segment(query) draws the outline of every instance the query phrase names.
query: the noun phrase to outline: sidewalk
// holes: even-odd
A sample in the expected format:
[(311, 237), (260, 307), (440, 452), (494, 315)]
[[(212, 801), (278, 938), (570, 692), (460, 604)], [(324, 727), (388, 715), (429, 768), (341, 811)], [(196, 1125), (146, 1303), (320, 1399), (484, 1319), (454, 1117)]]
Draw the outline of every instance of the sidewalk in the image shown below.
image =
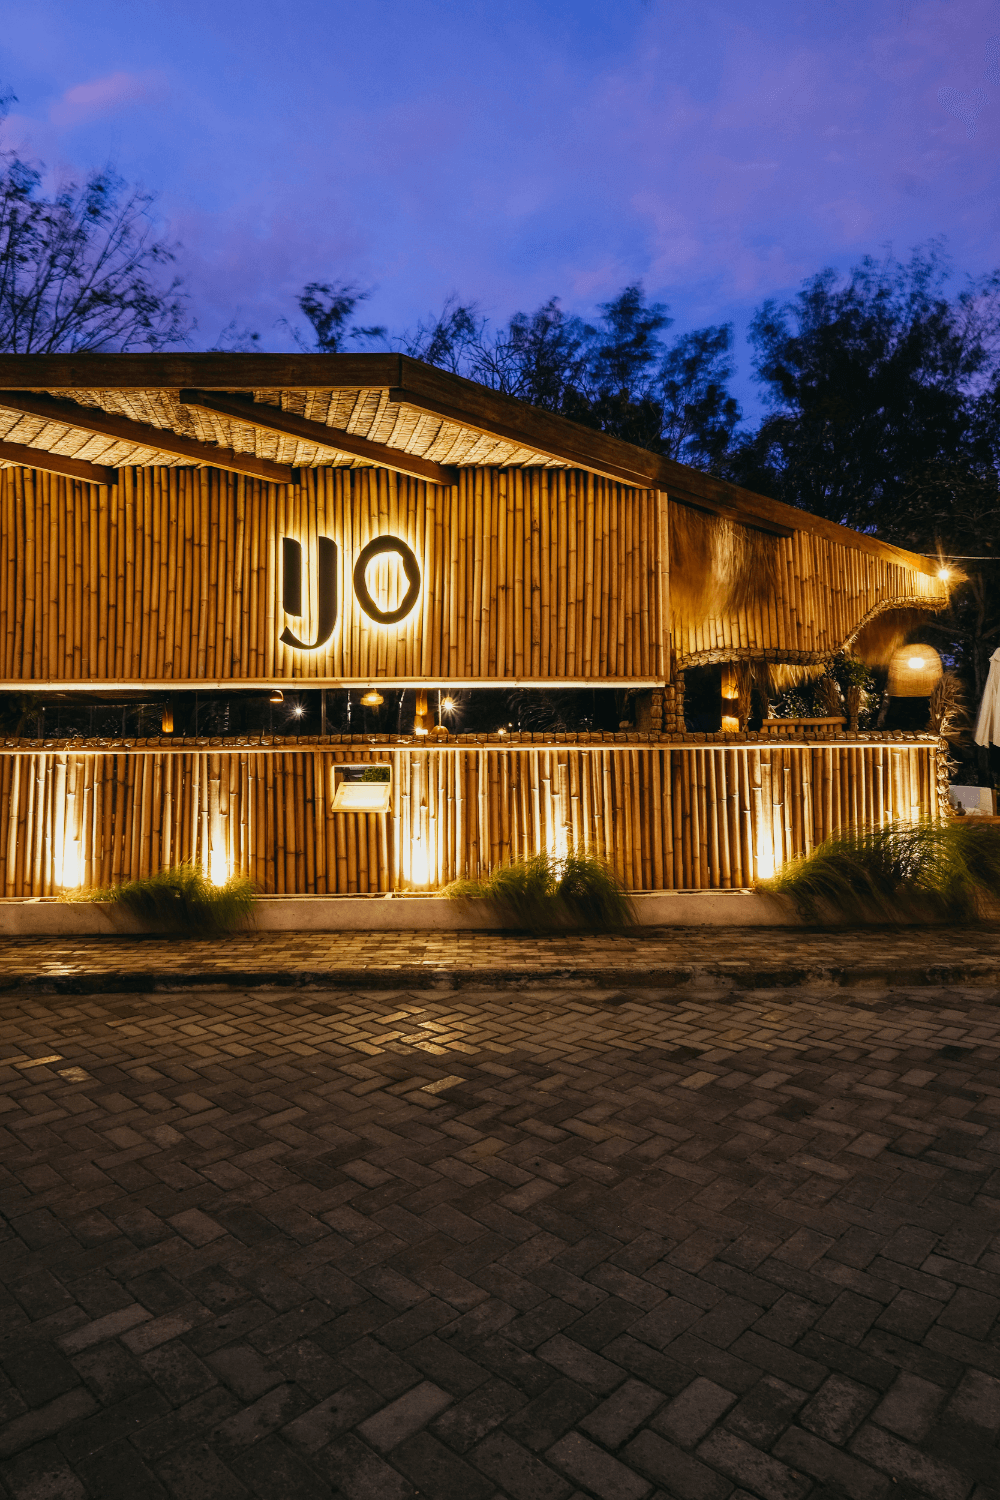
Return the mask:
[(632, 935), (543, 937), (469, 932), (252, 933), (212, 940), (149, 937), (17, 938), (0, 941), (0, 990), (39, 987), (50, 992), (73, 993), (216, 985), (240, 987), (312, 985), (375, 989), (432, 981), (456, 988), (468, 983), (519, 987), (539, 976), (568, 981), (669, 988), (695, 984), (742, 988), (784, 987), (807, 983), (1000, 984), (1000, 926), (958, 928), (829, 930), (721, 928), (650, 928)]

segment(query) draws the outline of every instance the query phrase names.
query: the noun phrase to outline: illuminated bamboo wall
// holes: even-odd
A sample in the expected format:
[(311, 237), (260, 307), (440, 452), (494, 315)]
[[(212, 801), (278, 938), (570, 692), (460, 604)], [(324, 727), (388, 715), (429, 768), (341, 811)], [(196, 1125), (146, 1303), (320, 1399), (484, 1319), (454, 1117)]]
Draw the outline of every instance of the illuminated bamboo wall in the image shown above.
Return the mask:
[[(666, 497), (571, 470), (466, 468), (450, 490), (375, 468), (306, 469), (300, 485), (275, 485), (217, 470), (164, 467), (121, 469), (115, 487), (94, 486), (32, 469), (0, 469), (0, 677), (8, 681), (346, 679), (657, 681), (668, 677), (670, 638), (679, 665), (767, 653), (774, 659), (815, 659), (842, 646), (872, 612), (894, 603), (940, 607), (947, 593), (940, 581), (893, 559), (805, 530), (783, 539), (671, 502), (672, 579), (667, 585)], [(403, 539), (418, 558), (423, 581), (413, 612), (396, 626), (377, 625), (357, 606), (352, 577), (356, 556), (372, 538), (391, 534)], [(328, 644), (314, 651), (295, 650), (278, 639), (286, 625), (303, 641), (316, 640), (318, 549), (321, 535), (338, 543), (338, 624)], [(303, 615), (285, 615), (279, 563), (283, 536), (303, 546)], [(399, 559), (388, 554), (372, 564), (368, 575), (380, 607), (395, 608), (406, 586)], [(747, 587), (732, 592), (734, 560), (742, 557)]]
[[(461, 469), (458, 485), (447, 490), (382, 469), (303, 469), (301, 485), (274, 485), (213, 469), (125, 468), (111, 489), (19, 467), (0, 470), (0, 677), (9, 680), (169, 680), (314, 677), (478, 680), (539, 679), (654, 680), (666, 672), (666, 627), (660, 586), (657, 495), (566, 469)], [(401, 537), (416, 554), (423, 576), (419, 599), (407, 620), (389, 627), (371, 622), (356, 603), (351, 579), (357, 554), (370, 539), (387, 533)], [(338, 543), (339, 621), (328, 646), (312, 652), (293, 649), (278, 640), (287, 624), (301, 641), (316, 640), (317, 537), (326, 535)], [(304, 551), (303, 617), (285, 616), (278, 560), (285, 535), (300, 541)], [(379, 607), (393, 609), (406, 589), (398, 558), (386, 556), (371, 565), (369, 577)]]
[[(840, 827), (933, 816), (937, 811), (935, 743), (869, 744), (862, 746), (744, 746), (346, 751), (322, 750), (113, 753), (7, 753), (0, 763), (0, 895), (42, 897), (79, 884), (95, 886), (145, 875), (186, 859), (200, 864), (218, 881), (233, 870), (250, 876), (263, 892), (313, 894), (435, 889), (458, 877), (476, 877), (510, 856), (591, 844), (606, 848), (625, 884), (633, 890), (745, 887)], [(393, 808), (388, 815), (330, 813), (333, 765), (375, 760), (393, 767)]]
[(933, 610), (947, 604), (947, 587), (937, 578), (884, 555), (802, 529), (788, 538), (752, 530), (672, 502), (670, 506), (671, 575), (670, 592), (674, 652), (678, 666), (767, 655), (774, 661), (815, 661), (845, 646), (867, 618), (890, 606), (911, 606)]

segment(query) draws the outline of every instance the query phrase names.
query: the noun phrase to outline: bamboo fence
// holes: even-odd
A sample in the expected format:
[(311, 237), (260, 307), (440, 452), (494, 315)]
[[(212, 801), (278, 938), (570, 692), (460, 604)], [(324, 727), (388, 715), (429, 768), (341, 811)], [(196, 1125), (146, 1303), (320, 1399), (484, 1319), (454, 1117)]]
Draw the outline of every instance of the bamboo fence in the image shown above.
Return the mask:
[[(273, 750), (9, 753), (0, 759), (0, 894), (9, 897), (46, 896), (80, 885), (92, 887), (143, 876), (188, 859), (221, 881), (234, 872), (246, 875), (265, 893), (334, 894), (438, 889), (457, 877), (477, 878), (511, 857), (583, 846), (605, 849), (629, 890), (743, 888), (845, 826), (876, 826), (937, 815), (936, 744), (927, 742), (855, 745), (716, 745), (479, 749)], [(331, 813), (334, 765), (385, 763), (392, 767), (392, 805), (389, 814)]]
[[(97, 486), (21, 467), (0, 470), (0, 677), (8, 681), (173, 681), (312, 678), (502, 681), (506, 679), (652, 681), (664, 676), (667, 630), (659, 576), (658, 495), (573, 470), (466, 468), (453, 488), (443, 488), (382, 469), (309, 468), (298, 485), (275, 485), (216, 469), (122, 468), (117, 486)], [(371, 621), (356, 603), (352, 577), (357, 556), (370, 539), (389, 534), (402, 539), (416, 555), (422, 574), (419, 598), (407, 619), (389, 627)], [(328, 535), (338, 544), (338, 621), (330, 641), (319, 650), (295, 650), (278, 640), (287, 624), (303, 642), (316, 640), (317, 540)], [(297, 539), (304, 550), (302, 617), (285, 615), (280, 575), (281, 538)], [(387, 553), (371, 564), (367, 580), (381, 608), (393, 610), (407, 588), (399, 558)]]

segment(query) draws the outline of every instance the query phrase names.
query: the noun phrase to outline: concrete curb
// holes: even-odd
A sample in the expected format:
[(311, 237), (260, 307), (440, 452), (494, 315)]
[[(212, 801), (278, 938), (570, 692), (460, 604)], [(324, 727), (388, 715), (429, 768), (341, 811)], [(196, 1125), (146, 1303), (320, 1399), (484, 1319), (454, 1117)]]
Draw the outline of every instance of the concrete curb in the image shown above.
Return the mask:
[[(261, 895), (255, 901), (254, 929), (269, 932), (503, 931), (506, 923), (486, 903), (470, 900), (458, 902), (436, 895), (289, 896)], [(739, 890), (642, 892), (631, 895), (639, 927), (801, 927), (802, 922), (789, 901), (760, 892)], [(0, 937), (148, 935), (156, 930), (120, 907), (108, 903), (63, 901), (53, 898), (0, 898)]]
[(310, 989), (391, 990), (433, 987), (453, 989), (478, 988), (521, 990), (540, 983), (648, 990), (690, 988), (729, 991), (796, 988), (811, 984), (838, 987), (938, 987), (964, 985), (1000, 985), (1000, 959), (989, 958), (948, 963), (916, 964), (909, 966), (810, 964), (800, 966), (735, 963), (697, 964), (650, 968), (635, 966), (541, 966), (502, 969), (420, 966), (318, 970), (242, 969), (179, 972), (153, 968), (140, 971), (115, 970), (53, 974), (0, 975), (0, 991), (82, 995), (87, 994), (179, 991), (193, 989)]

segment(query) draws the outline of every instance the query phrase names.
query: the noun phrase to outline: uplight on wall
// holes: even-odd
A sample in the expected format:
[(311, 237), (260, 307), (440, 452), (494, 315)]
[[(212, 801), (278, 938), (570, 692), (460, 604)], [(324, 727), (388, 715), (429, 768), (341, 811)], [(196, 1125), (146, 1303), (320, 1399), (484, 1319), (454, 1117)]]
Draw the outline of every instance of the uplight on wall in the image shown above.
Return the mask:
[(223, 850), (212, 849), (209, 856), (209, 880), (212, 885), (218, 887), (225, 886), (230, 880), (232, 873), (231, 866), (226, 854)]
[(61, 890), (75, 890), (83, 884), (84, 874), (84, 863), (79, 842), (74, 840), (65, 844), (61, 858), (57, 863), (55, 871), (55, 883)]
[(409, 878), (408, 882), (412, 887), (425, 888), (431, 884), (431, 863), (428, 850), (425, 843), (421, 841), (412, 843), (409, 852)]

